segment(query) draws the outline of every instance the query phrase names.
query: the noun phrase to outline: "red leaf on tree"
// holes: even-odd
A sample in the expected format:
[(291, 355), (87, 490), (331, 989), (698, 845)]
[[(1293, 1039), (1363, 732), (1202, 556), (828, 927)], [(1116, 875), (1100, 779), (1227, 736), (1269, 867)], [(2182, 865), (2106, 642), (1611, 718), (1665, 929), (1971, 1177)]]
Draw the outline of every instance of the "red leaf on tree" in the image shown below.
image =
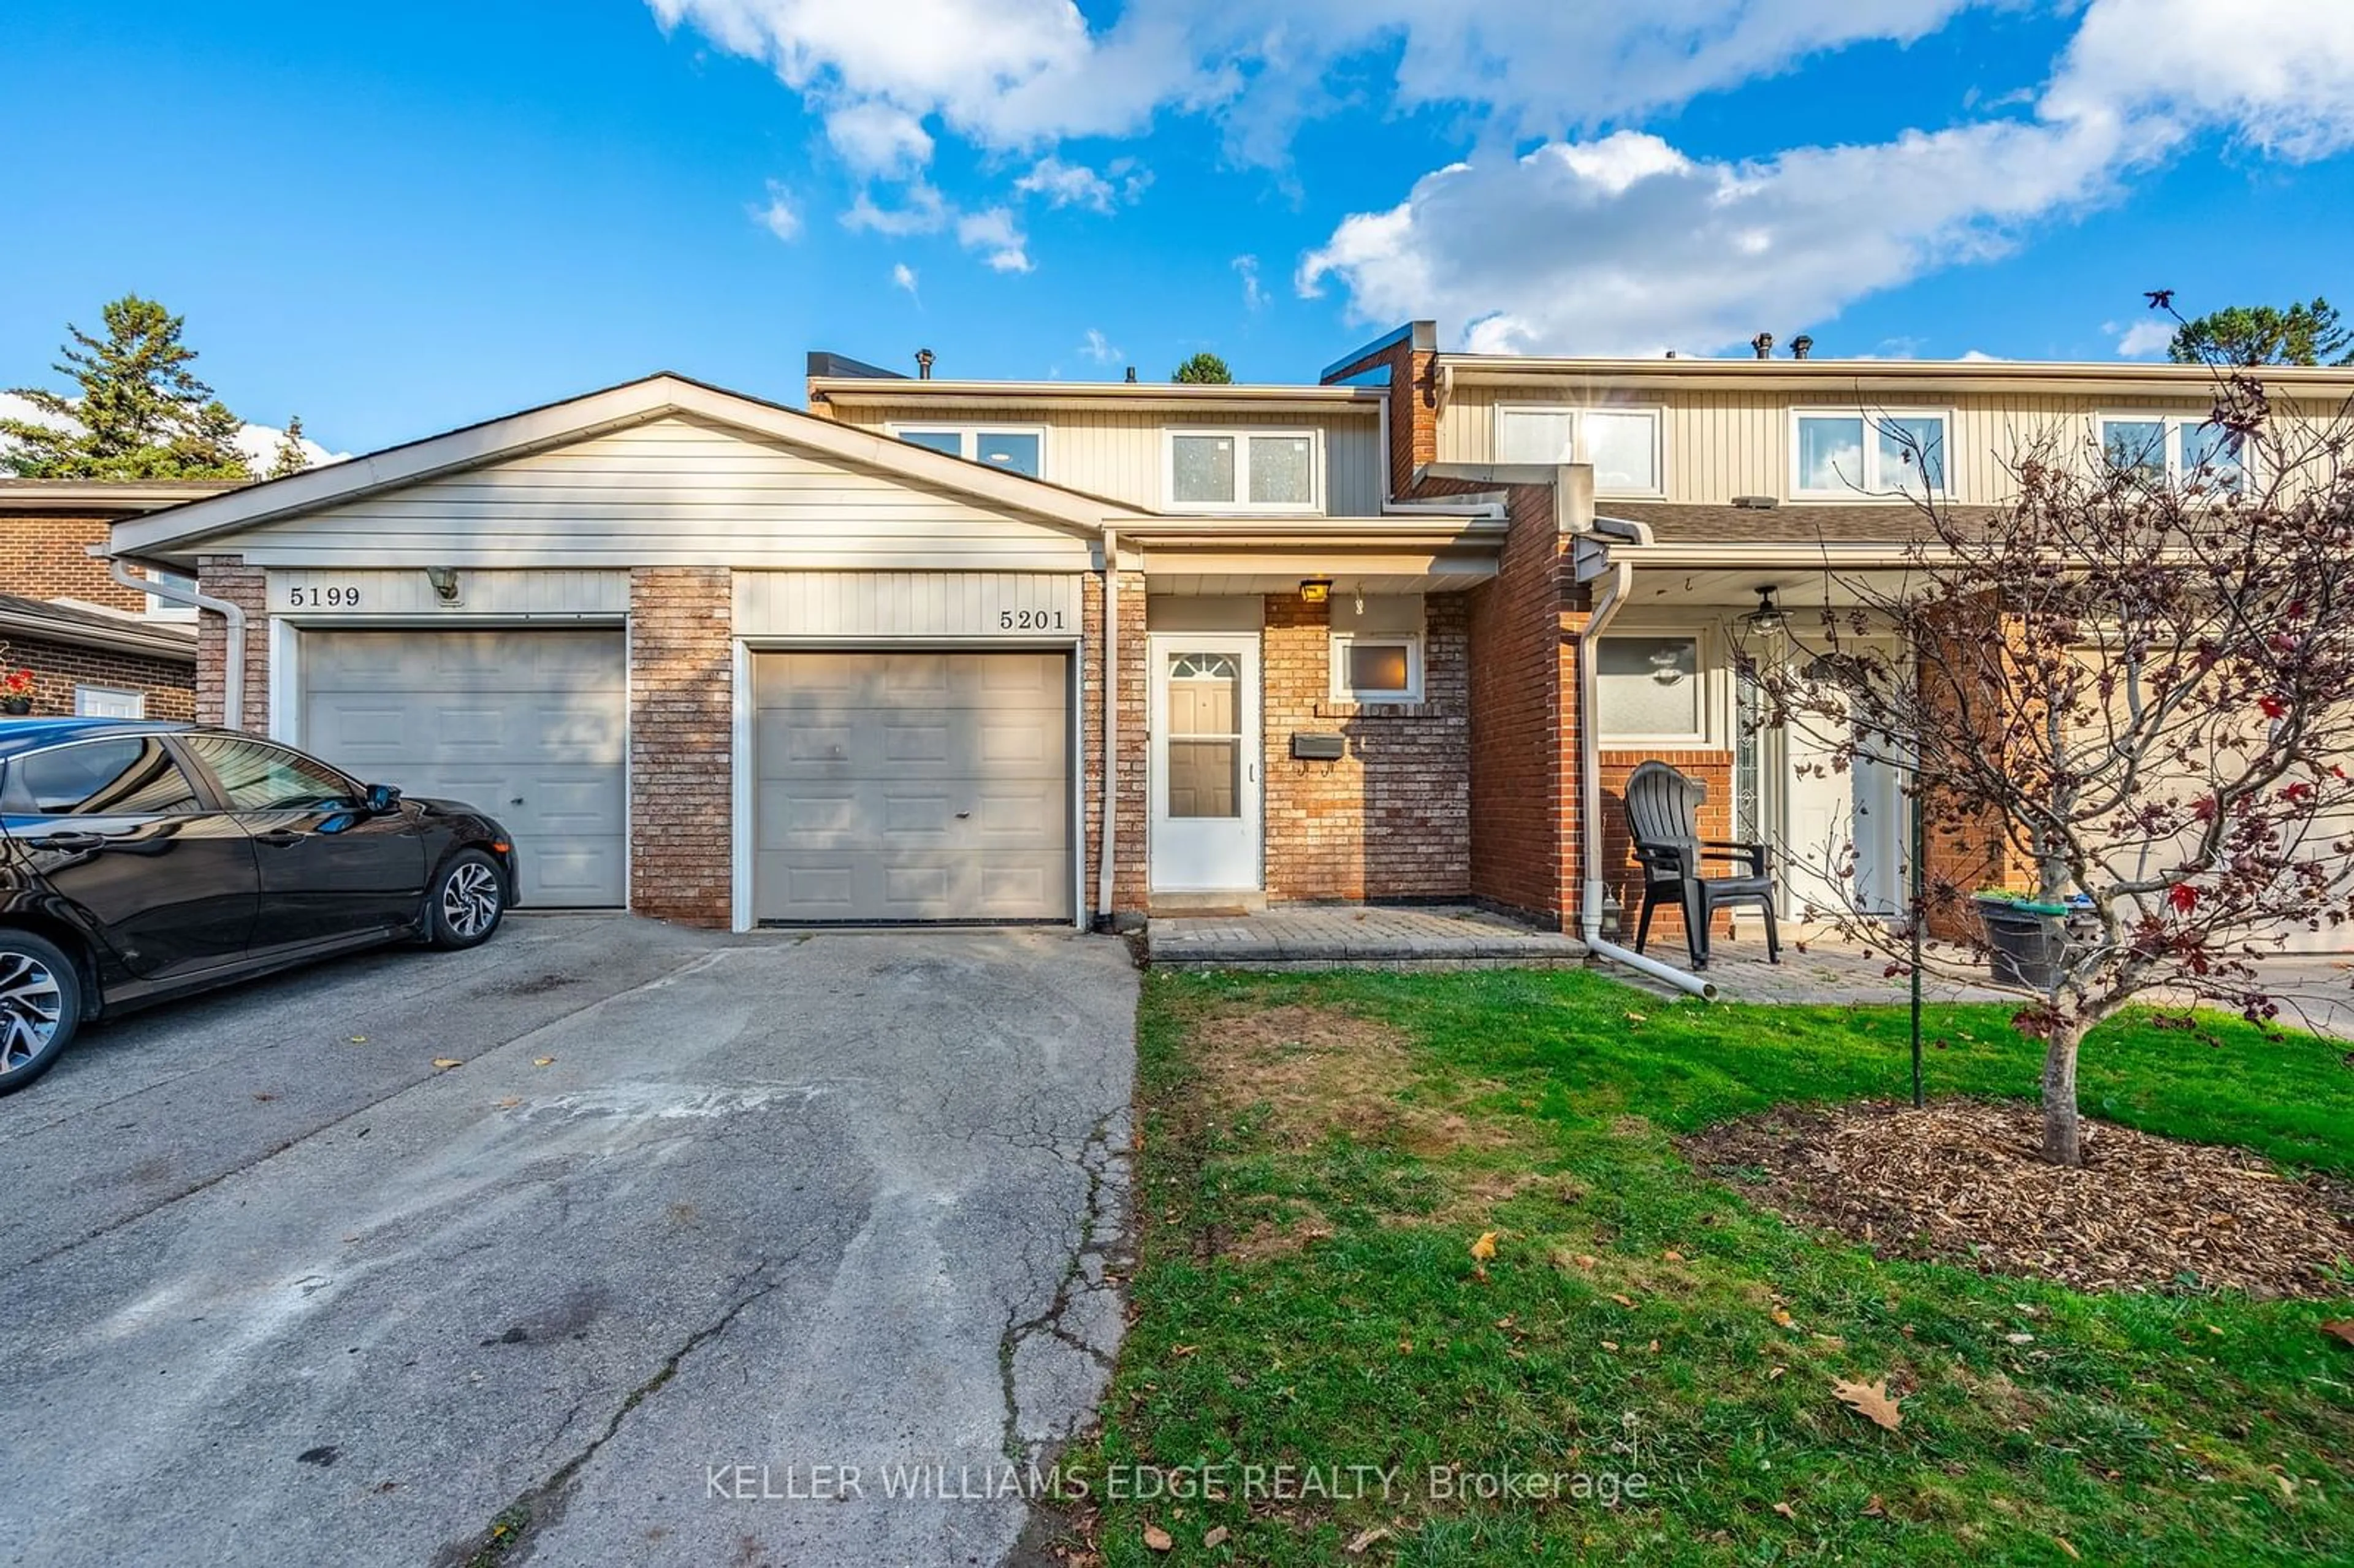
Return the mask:
[(2284, 717), (2287, 710), (2287, 705), (2285, 700), (2276, 695), (2267, 694), (2260, 699), (2259, 705), (2267, 718), (2276, 720)]
[(2197, 887), (2188, 884), (2177, 884), (2168, 891), (2168, 901), (2176, 911), (2186, 915), (2195, 911), (2200, 896)]

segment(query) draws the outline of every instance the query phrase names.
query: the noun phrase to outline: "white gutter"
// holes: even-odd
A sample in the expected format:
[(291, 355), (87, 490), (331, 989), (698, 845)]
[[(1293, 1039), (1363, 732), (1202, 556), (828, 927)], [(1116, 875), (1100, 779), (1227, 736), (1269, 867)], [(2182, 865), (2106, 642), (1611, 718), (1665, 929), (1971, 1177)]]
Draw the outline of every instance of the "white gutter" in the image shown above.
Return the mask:
[(207, 596), (164, 580), (133, 576), (122, 559), (109, 558), (111, 578), (122, 587), (222, 615), (225, 621), (226, 640), (221, 726), (229, 729), (242, 729), (247, 616), (243, 608), (230, 601)]
[(1101, 530), (1104, 566), (1102, 659), (1102, 699), (1101, 838), (1097, 899), (1098, 914), (1108, 921), (1112, 919), (1118, 772), (1118, 710), (1119, 692), (1118, 634), (1118, 529), (1108, 523)]
[(1623, 561), (1610, 562), (1578, 643), (1577, 656), (1581, 785), (1581, 825), (1585, 842), (1588, 873), (1584, 890), (1580, 936), (1589, 952), (1711, 1001), (1719, 994), (1711, 981), (1600, 938), (1605, 893), (1598, 729), (1596, 720), (1596, 675), (1595, 641), (1622, 606), (1632, 587), (1633, 567)]

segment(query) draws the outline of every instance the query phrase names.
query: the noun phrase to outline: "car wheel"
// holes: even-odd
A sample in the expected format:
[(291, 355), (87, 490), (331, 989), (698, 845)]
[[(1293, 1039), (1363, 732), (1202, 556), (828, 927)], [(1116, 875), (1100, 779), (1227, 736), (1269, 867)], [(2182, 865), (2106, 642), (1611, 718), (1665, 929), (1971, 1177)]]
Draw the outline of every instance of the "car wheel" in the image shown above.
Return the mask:
[(427, 933), (433, 947), (447, 949), (469, 948), (487, 939), (499, 927), (505, 906), (504, 885), (497, 863), (481, 851), (467, 850), (450, 860), (428, 894)]
[(26, 1087), (56, 1063), (76, 1033), (81, 1018), (82, 987), (80, 973), (70, 959), (53, 943), (27, 932), (0, 930), (0, 1096)]

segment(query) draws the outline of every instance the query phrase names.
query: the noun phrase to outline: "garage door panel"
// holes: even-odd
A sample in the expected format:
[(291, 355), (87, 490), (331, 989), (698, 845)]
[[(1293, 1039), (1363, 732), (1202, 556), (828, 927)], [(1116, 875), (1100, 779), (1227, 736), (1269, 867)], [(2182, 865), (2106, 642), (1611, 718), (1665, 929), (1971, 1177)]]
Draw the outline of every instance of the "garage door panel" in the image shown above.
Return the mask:
[(1058, 654), (957, 652), (794, 652), (755, 655), (755, 898), (757, 917), (772, 920), (897, 920), (1068, 917), (1072, 895), (1066, 657)]
[(410, 795), (463, 800), (498, 817), (516, 842), (523, 902), (542, 906), (610, 906), (621, 903), (625, 885), (627, 705), (624, 641), (617, 630), (306, 632), (302, 645), (302, 733), (307, 747), (368, 780), (393, 783)]

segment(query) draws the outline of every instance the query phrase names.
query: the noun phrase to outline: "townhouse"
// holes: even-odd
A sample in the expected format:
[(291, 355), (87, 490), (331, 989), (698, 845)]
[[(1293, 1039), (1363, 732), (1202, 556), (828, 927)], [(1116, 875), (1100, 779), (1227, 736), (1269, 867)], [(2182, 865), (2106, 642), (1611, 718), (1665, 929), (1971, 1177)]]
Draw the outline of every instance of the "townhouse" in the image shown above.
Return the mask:
[[(525, 853), (526, 903), (630, 908), (696, 924), (908, 920), (1124, 921), (1150, 911), (1320, 900), (1478, 900), (1554, 927), (1588, 927), (1628, 874), (1612, 789), (1639, 760), (1662, 757), (1706, 780), (1715, 835), (1851, 842), (1857, 888), (1893, 907), (1904, 871), (1896, 770), (1816, 768), (1800, 741), (1744, 726), (1741, 658), (1799, 656), (1762, 633), (1825, 602), (1828, 574), (1900, 565), (1922, 483), (1955, 506), (2000, 505), (2010, 456), (2049, 438), (2179, 468), (2232, 461), (2203, 424), (2211, 387), (2198, 367), (1766, 359), (1544, 360), (1440, 353), (1431, 323), (1411, 323), (1299, 384), (1218, 387), (907, 377), (832, 354), (811, 355), (803, 409), (662, 375), (309, 472), (114, 523), (111, 549), (143, 570), (194, 575), (200, 599), (199, 712), (313, 748), (371, 778), (476, 800), (506, 817)], [(2266, 373), (2287, 416), (2322, 419), (2354, 389), (2343, 371)], [(1786, 880), (1793, 915), (1821, 893), (1797, 869)]]

